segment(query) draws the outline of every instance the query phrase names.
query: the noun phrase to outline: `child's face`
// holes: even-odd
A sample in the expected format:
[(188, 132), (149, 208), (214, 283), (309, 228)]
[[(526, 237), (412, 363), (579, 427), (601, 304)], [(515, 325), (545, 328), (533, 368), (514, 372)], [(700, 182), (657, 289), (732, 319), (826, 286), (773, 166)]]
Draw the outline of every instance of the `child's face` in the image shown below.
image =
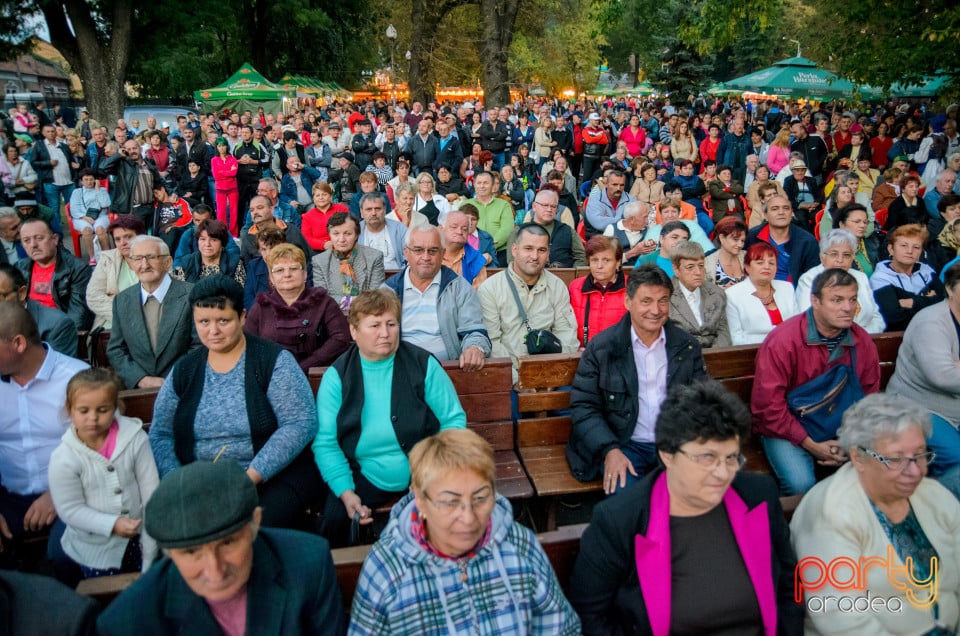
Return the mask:
[(102, 386), (77, 390), (72, 400), (69, 414), (79, 438), (83, 441), (102, 440), (106, 435), (113, 421), (116, 408), (116, 397), (113, 388), (109, 386)]

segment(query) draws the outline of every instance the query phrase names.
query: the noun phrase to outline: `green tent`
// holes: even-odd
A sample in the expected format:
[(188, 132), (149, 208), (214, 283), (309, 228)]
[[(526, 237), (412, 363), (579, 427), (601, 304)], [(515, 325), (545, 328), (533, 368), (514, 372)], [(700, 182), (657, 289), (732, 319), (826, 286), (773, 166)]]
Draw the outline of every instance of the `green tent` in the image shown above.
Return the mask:
[(815, 62), (802, 57), (794, 57), (777, 62), (772, 66), (725, 82), (725, 88), (797, 98), (804, 97), (822, 100), (853, 96), (855, 88), (851, 82), (839, 78), (831, 72), (818, 68)]
[(296, 87), (282, 87), (269, 82), (248, 63), (244, 63), (237, 72), (221, 85), (212, 88), (195, 91), (194, 95), (197, 102), (202, 103), (204, 111), (217, 111), (228, 109), (235, 111), (251, 110), (256, 111), (258, 107), (263, 107), (266, 112), (280, 112), (285, 110), (287, 101), (296, 100)]
[(945, 75), (936, 75), (926, 77), (921, 83), (905, 86), (900, 83), (895, 84), (891, 87), (889, 92), (891, 96), (898, 97), (935, 97), (943, 91), (946, 87), (950, 78)]

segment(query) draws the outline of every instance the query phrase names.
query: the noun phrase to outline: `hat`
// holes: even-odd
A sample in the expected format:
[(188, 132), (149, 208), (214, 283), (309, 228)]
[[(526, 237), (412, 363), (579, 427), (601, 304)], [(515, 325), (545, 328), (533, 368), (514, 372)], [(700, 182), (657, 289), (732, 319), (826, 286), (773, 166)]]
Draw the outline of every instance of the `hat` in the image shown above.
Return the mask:
[(35, 197), (27, 193), (18, 193), (14, 202), (14, 208), (25, 207), (37, 207), (38, 203)]
[(790, 162), (790, 170), (802, 169), (806, 170), (807, 166), (803, 160), (797, 159)]
[(844, 118), (856, 119), (856, 118), (855, 114), (851, 111), (844, 111), (841, 117)]
[(355, 161), (355, 157), (353, 153), (349, 151), (346, 151), (342, 153), (341, 157), (348, 160), (351, 163)]
[(598, 113), (594, 112), (590, 114), (588, 118), (590, 120), (600, 120), (600, 116)]
[(199, 546), (230, 535), (251, 522), (254, 511), (259, 504), (256, 487), (240, 465), (231, 459), (222, 458), (219, 462), (197, 461), (175, 470), (162, 479), (145, 507), (144, 528), (160, 548), (185, 548)]
[(850, 128), (850, 133), (863, 133), (863, 127), (859, 124), (853, 124)]
[(294, 126), (289, 124), (288, 124), (281, 126), (281, 132), (285, 132), (290, 131), (295, 132), (296, 130)]
[(170, 128), (170, 124), (167, 122), (165, 121), (161, 123), (160, 126), (161, 129), (166, 128)]
[(255, 130), (263, 130), (263, 125), (258, 121), (251, 126)]
[(910, 160), (909, 156), (905, 155), (898, 155), (894, 157), (893, 162), (910, 162)]
[(339, 123), (335, 122), (331, 122), (328, 127), (328, 129), (341, 129), (341, 125)]
[(463, 103), (463, 108), (468, 109), (474, 109), (475, 107), (473, 102), (468, 101)]

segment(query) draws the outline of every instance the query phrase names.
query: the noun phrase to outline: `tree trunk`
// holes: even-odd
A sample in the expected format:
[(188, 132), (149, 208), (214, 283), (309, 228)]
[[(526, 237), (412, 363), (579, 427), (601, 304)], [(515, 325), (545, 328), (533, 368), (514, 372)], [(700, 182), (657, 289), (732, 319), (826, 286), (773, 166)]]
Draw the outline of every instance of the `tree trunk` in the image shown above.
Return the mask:
[(83, 0), (67, 0), (61, 4), (43, 4), (43, 10), (53, 46), (63, 55), (79, 78), (84, 90), (84, 97), (92, 118), (102, 122), (117, 121), (122, 115), (126, 99), (124, 81), (129, 60), (133, 6), (130, 0), (114, 0), (112, 14), (98, 16), (101, 23), (99, 29), (91, 6)]
[[(477, 2), (477, 0), (446, 0), (438, 2), (434, 0), (413, 0), (411, 18), (413, 28), (410, 49), (411, 56), (407, 74), (410, 102), (419, 101), (424, 104), (435, 101), (436, 74), (430, 60), (436, 44), (436, 39), (440, 24), (449, 12), (460, 6)], [(396, 51), (394, 57), (398, 60), (404, 60), (405, 52)]]
[(480, 6), (483, 23), (483, 42), (481, 50), (481, 81), (484, 92), (484, 106), (488, 108), (494, 106), (504, 106), (510, 103), (509, 80), (507, 62), (520, 0), (480, 0)]

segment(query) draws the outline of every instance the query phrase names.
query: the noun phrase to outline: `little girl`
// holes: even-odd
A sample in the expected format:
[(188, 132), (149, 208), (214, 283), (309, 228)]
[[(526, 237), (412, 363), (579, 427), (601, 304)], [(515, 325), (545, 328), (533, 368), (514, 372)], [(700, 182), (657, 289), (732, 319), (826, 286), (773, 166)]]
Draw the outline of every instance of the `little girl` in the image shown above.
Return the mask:
[(79, 564), (85, 578), (148, 570), (156, 552), (156, 545), (141, 529), (143, 508), (158, 484), (158, 473), (147, 436), (139, 419), (118, 414), (118, 397), (120, 382), (112, 370), (92, 368), (77, 373), (67, 385), (66, 408), (72, 424), (51, 456), (49, 472), (50, 491), (56, 511), (67, 527), (61, 541), (66, 554)]

